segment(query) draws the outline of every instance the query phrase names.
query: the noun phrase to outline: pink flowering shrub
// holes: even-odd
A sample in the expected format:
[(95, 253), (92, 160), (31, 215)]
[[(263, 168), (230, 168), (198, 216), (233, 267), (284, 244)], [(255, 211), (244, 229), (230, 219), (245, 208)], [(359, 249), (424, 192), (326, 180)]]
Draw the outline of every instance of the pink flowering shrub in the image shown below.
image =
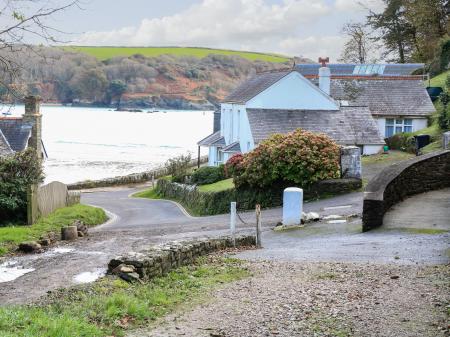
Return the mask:
[[(240, 168), (233, 171), (234, 184), (238, 187), (246, 185), (251, 187), (260, 188), (270, 186), (277, 182), (286, 182), (293, 183), (302, 187), (306, 187), (318, 181), (328, 179), (339, 177), (339, 159), (340, 155), (339, 146), (330, 138), (323, 134), (317, 134), (300, 129), (287, 134), (277, 134), (273, 135), (268, 139), (262, 142), (252, 151), (244, 155), (238, 164), (229, 164)], [(232, 156), (233, 162), (238, 160)]]
[(236, 174), (240, 174), (242, 170), (242, 162), (244, 157), (241, 153), (237, 153), (230, 157), (226, 163), (224, 168), (225, 176), (228, 178), (235, 176)]

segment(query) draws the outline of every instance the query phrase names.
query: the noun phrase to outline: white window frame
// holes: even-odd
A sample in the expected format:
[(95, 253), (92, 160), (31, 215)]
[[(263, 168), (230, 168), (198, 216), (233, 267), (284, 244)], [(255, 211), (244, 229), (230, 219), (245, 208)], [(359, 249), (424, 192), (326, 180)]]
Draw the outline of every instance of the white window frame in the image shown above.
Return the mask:
[[(396, 134), (401, 133), (408, 132), (412, 132), (414, 131), (413, 126), (413, 119), (409, 118), (405, 118), (401, 119), (397, 118), (386, 118), (385, 127), (385, 135), (386, 137), (390, 137)], [(392, 128), (392, 134), (390, 135), (389, 136), (388, 128)]]

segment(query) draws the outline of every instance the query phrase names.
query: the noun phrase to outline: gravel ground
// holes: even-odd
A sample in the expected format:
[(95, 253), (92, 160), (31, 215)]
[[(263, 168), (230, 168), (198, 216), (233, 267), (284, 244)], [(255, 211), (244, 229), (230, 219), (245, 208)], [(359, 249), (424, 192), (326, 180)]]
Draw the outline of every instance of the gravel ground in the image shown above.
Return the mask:
[(265, 262), (245, 262), (253, 275), (249, 278), (230, 284), (212, 293), (205, 302), (192, 308), (167, 317), (157, 323), (157, 328), (150, 331), (139, 330), (132, 333), (127, 337), (141, 337), (150, 336), (157, 337), (178, 336), (207, 337), (302, 336), (386, 336), (405, 337), (419, 336), (427, 337), (448, 336), (448, 306), (450, 298), (449, 278), (450, 274), (449, 266), (380, 265), (370, 264)]

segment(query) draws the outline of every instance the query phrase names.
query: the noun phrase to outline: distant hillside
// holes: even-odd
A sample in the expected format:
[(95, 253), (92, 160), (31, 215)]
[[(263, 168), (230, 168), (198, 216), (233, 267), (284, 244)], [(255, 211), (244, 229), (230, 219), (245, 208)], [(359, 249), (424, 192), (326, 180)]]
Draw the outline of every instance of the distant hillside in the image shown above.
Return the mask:
[[(47, 102), (81, 105), (116, 106), (120, 103), (122, 108), (210, 109), (214, 107), (232, 90), (240, 83), (257, 72), (292, 67), (294, 60), (268, 54), (248, 53), (195, 48), (109, 48), (97, 47), (79, 49), (71, 47), (41, 47), (32, 52), (25, 50), (12, 56), (21, 65), (22, 71), (19, 77), (12, 83), (7, 83), (11, 91), (0, 90), (0, 100), (11, 101), (28, 94), (40, 95)], [(311, 62), (305, 59), (296, 58), (296, 62)], [(120, 56), (121, 52), (133, 55)], [(189, 52), (190, 56), (182, 55)]]
[(273, 62), (280, 63), (288, 61), (291, 58), (281, 55), (253, 52), (238, 51), (217, 49), (190, 47), (98, 47), (74, 46), (72, 47), (63, 47), (69, 51), (79, 51), (93, 56), (101, 60), (106, 60), (115, 57), (125, 57), (139, 54), (148, 57), (157, 57), (161, 55), (188, 56), (202, 58), (211, 54), (233, 56), (239, 56), (248, 60), (253, 61), (258, 60), (268, 62)]

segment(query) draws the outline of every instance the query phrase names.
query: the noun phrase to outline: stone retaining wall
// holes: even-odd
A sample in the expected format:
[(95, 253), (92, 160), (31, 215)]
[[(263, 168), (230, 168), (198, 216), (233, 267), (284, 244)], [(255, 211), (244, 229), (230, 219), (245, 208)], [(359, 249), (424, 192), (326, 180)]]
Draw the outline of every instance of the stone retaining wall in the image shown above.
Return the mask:
[[(108, 263), (108, 273), (112, 273), (117, 274), (126, 280), (131, 278), (126, 275), (120, 275), (124, 273), (137, 274), (139, 279), (146, 280), (166, 274), (172, 270), (181, 266), (192, 264), (196, 258), (217, 251), (233, 247), (233, 243), (231, 237), (222, 237), (211, 239), (203, 239), (181, 242), (172, 242), (156, 246), (142, 252), (136, 253), (130, 253), (124, 256), (113, 259)], [(235, 242), (235, 247), (250, 246), (255, 246), (255, 236), (237, 236)]]
[(367, 231), (382, 225), (384, 214), (395, 204), (409, 196), (433, 190), (450, 187), (450, 151), (438, 151), (390, 166), (386, 168), (370, 181), (366, 188), (364, 193), (363, 216), (363, 231)]
[[(156, 179), (167, 175), (167, 171), (165, 167), (160, 167), (146, 172), (130, 174), (125, 176), (121, 176), (92, 181), (90, 180), (71, 184), (67, 185), (69, 190), (74, 190), (89, 189), (93, 188), (114, 186), (123, 185), (135, 184), (150, 181), (153, 177)], [(208, 162), (208, 156), (202, 156), (199, 163), (204, 164)], [(194, 167), (198, 164), (198, 159), (191, 160), (191, 166)]]

